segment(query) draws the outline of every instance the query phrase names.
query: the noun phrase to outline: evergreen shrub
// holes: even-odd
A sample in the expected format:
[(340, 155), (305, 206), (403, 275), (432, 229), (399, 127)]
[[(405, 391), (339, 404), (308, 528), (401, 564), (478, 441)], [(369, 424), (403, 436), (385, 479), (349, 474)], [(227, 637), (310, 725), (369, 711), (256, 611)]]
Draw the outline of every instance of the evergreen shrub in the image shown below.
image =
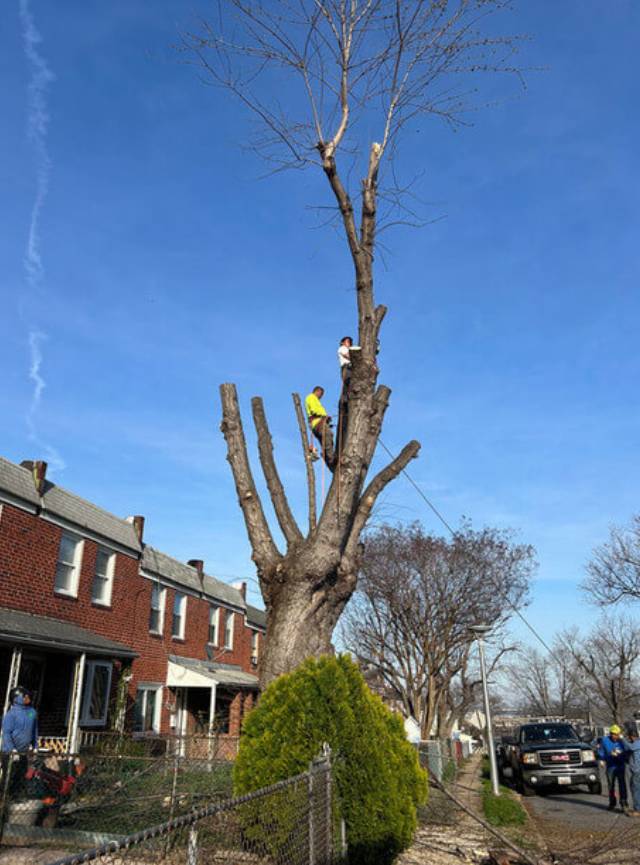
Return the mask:
[(246, 718), (234, 771), (234, 793), (245, 794), (306, 771), (311, 760), (318, 756), (325, 742), (331, 746), (338, 809), (346, 824), (349, 862), (353, 865), (375, 862), (379, 865), (390, 862), (410, 844), (416, 825), (416, 807), (427, 799), (427, 775), (419, 766), (416, 750), (407, 742), (401, 718), (390, 711), (368, 688), (357, 666), (347, 655), (307, 660), (294, 671), (273, 681), (262, 695), (258, 705)]

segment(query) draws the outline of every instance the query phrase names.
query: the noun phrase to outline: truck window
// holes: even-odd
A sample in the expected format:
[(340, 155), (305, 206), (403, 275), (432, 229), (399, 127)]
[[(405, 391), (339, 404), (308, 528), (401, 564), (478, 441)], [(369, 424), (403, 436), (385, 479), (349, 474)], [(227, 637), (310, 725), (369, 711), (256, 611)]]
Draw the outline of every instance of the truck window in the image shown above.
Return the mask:
[(580, 742), (579, 737), (571, 725), (567, 724), (551, 723), (553, 724), (535, 724), (524, 727), (521, 732), (522, 742), (526, 743), (567, 742)]

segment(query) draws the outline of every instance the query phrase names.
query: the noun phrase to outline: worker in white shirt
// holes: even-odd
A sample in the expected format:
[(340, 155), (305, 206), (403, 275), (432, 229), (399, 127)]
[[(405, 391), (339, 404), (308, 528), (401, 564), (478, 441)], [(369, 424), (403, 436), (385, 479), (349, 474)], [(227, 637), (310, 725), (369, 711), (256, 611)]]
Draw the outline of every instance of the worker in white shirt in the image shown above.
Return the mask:
[(341, 375), (343, 382), (347, 381), (350, 376), (351, 362), (350, 352), (353, 345), (353, 340), (351, 336), (347, 336), (342, 338), (337, 352)]

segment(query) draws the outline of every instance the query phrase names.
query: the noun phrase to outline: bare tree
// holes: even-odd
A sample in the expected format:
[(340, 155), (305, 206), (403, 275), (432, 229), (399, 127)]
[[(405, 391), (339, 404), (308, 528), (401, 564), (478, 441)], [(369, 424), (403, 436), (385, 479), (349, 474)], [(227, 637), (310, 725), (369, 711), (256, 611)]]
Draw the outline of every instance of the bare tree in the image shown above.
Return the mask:
[[(446, 733), (459, 713), (472, 701), (480, 679), (469, 665), (471, 644), (474, 638), (469, 629), (473, 625), (491, 623), (498, 642), (501, 629), (516, 608), (525, 604), (534, 560), (532, 547), (514, 543), (509, 533), (495, 529), (475, 531), (467, 524), (449, 540), (424, 533), (418, 523), (404, 528), (385, 527), (368, 537), (358, 590), (345, 614), (343, 633), (344, 642), (366, 665), (377, 670), (387, 685), (399, 695), (405, 712), (419, 720), (423, 737), (430, 735), (436, 719), (440, 718), (440, 732)], [(509, 648), (500, 645), (494, 656), (495, 665)]]
[(593, 692), (596, 705), (604, 722), (614, 721), (621, 724), (630, 717), (640, 696), (640, 628), (636, 622), (626, 616), (603, 615), (586, 637), (581, 637), (576, 628), (562, 634), (562, 643), (571, 654), (582, 676), (583, 686)]
[[(198, 66), (206, 82), (229, 89), (258, 120), (259, 130), (254, 145), (276, 168), (313, 166), (322, 171), (335, 206), (335, 217), (353, 263), (360, 351), (354, 354), (347, 415), (338, 444), (338, 458), (331, 486), (317, 520), (313, 472), (308, 463), (309, 527), (305, 534), (296, 522), (277, 472), (269, 430), (261, 398), (252, 400), (262, 468), (287, 549), (279, 549), (266, 519), (250, 467), (235, 386), (222, 384), (222, 428), (267, 612), (267, 642), (261, 665), (262, 684), (308, 657), (330, 651), (333, 628), (356, 586), (360, 555), (359, 538), (378, 495), (419, 452), (419, 443), (411, 440), (377, 476), (367, 478), (389, 400), (390, 388), (377, 384), (378, 368), (376, 361), (379, 331), (387, 309), (374, 301), (374, 261), (380, 230), (380, 170), (384, 158), (392, 156), (404, 127), (422, 117), (437, 117), (452, 125), (461, 123), (475, 87), (471, 79), (482, 72), (517, 72), (510, 62), (517, 39), (491, 34), (486, 18), (510, 6), (510, 0), (221, 0), (215, 17), (182, 38), (185, 55)], [(341, 154), (362, 168), (363, 177), (354, 200), (339, 160)], [(400, 190), (390, 182), (383, 203), (398, 204)], [(365, 139), (373, 127), (379, 131), (375, 141)], [(400, 218), (411, 221), (405, 208)]]
[(598, 605), (609, 606), (622, 601), (640, 600), (640, 515), (635, 515), (628, 526), (611, 528), (608, 542), (594, 549), (593, 557), (587, 566), (588, 577), (583, 586), (585, 590)]
[(567, 717), (582, 713), (585, 709), (584, 688), (580, 685), (581, 674), (572, 655), (561, 644), (557, 644), (551, 654), (542, 654), (534, 648), (529, 647), (519, 652), (519, 657), (506, 667), (506, 678), (518, 708), (527, 714), (552, 717), (557, 716)]

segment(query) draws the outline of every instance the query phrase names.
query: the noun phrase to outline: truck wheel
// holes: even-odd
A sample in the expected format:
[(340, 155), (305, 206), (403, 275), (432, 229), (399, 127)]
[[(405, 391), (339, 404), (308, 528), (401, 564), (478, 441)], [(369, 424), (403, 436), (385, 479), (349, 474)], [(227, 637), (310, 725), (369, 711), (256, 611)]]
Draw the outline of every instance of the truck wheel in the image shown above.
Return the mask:
[(588, 786), (589, 793), (593, 795), (602, 795), (602, 785), (600, 781), (596, 781), (598, 782), (589, 783)]
[(534, 796), (536, 792), (533, 787), (524, 781), (522, 775), (518, 775), (516, 782), (516, 786), (517, 792), (523, 796), (528, 797)]

